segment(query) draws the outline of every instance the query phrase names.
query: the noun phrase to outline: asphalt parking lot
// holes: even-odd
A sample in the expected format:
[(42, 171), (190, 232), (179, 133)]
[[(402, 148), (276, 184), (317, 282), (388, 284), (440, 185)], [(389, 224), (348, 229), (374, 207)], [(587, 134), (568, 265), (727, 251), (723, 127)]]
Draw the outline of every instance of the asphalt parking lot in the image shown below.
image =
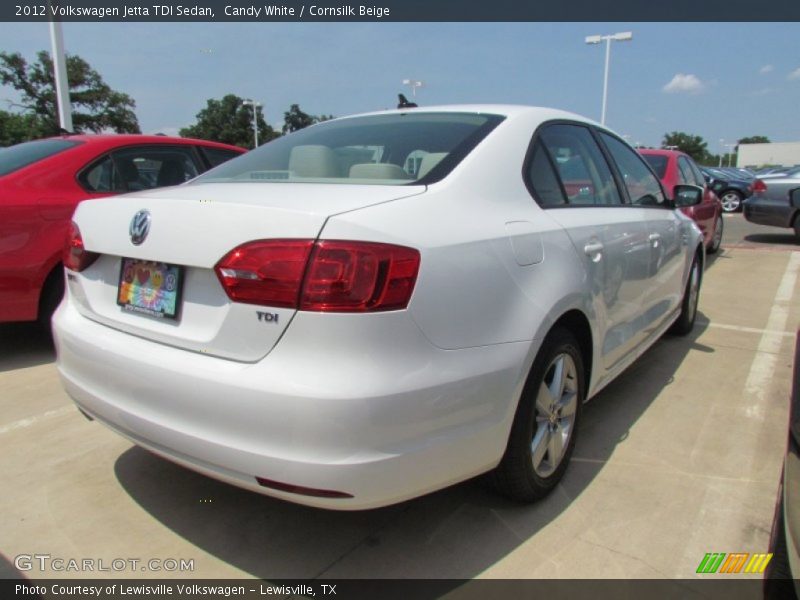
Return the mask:
[(107, 566), (115, 559), (192, 559), (192, 572), (124, 570), (96, 573), (42, 571), (36, 563), (26, 577), (124, 576), (222, 578), (440, 578), (667, 578), (692, 577), (706, 552), (766, 552), (785, 443), (794, 333), (800, 324), (800, 251), (789, 231), (750, 225), (737, 215), (727, 217), (723, 249), (706, 267), (696, 330), (687, 338), (666, 337), (586, 407), (575, 453), (565, 479), (545, 501), (527, 507), (509, 503), (473, 481), (389, 508), (353, 513), (331, 512), (292, 505), (218, 483), (153, 456), (79, 414), (60, 387), (48, 338), (29, 325), (0, 325), (0, 463), (3, 475), (0, 529), (3, 576), (16, 575), (15, 556), (45, 554), (52, 557), (103, 560)]

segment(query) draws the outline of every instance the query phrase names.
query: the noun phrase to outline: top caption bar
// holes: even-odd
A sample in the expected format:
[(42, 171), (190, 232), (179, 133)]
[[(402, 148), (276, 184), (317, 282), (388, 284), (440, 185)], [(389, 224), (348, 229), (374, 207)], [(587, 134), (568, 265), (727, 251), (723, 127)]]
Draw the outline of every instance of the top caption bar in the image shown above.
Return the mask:
[(33, 22), (55, 20), (66, 22), (380, 22), (527, 22), (612, 21), (635, 22), (683, 21), (736, 22), (800, 21), (800, 3), (795, 0), (767, 0), (762, 3), (724, 0), (671, 0), (668, 5), (638, 0), (513, 0), (367, 0), (360, 2), (280, 2), (275, 4), (225, 0), (188, 0), (176, 2), (119, 2), (115, 0), (62, 0), (23, 2), (19, 0), (0, 2), (0, 22)]

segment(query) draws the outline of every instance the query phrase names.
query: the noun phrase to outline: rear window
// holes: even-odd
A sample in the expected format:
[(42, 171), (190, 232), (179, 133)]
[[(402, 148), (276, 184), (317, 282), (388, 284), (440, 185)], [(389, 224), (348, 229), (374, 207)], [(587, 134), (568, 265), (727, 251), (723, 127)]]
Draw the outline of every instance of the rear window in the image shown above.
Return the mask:
[(22, 143), (4, 149), (0, 149), (0, 176), (6, 175), (27, 166), (56, 154), (79, 144), (79, 142), (60, 139), (49, 139)]
[(468, 113), (414, 113), (376, 115), (327, 121), (280, 138), (216, 168), (197, 178), (193, 183), (256, 181), (272, 183), (291, 182), (402, 185), (418, 182), (429, 183), (443, 178), (492, 130), (504, 119), (499, 115)]
[(661, 155), (642, 154), (643, 158), (648, 162), (660, 179), (664, 178), (667, 169), (668, 157)]

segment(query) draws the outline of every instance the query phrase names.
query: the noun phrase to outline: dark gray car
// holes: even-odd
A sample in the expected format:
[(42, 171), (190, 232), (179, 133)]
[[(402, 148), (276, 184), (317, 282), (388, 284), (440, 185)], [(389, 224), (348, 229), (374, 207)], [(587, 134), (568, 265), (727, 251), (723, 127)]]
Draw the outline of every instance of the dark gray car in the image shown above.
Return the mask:
[(800, 170), (795, 170), (785, 177), (768, 178), (763, 180), (763, 185), (767, 189), (756, 191), (744, 204), (744, 215), (747, 220), (756, 223), (779, 227), (794, 228), (796, 234), (800, 240), (800, 194), (792, 193), (800, 188)]

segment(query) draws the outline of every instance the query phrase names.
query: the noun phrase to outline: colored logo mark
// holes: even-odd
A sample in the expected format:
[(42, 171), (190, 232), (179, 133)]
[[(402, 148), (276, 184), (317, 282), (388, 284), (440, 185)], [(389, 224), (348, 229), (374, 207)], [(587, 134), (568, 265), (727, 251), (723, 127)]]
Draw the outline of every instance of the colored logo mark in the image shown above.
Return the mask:
[(753, 554), (745, 553), (706, 553), (704, 557), (697, 568), (696, 572), (704, 574), (723, 573), (733, 574), (743, 572), (743, 573), (760, 574), (764, 572), (773, 555), (772, 553), (757, 553)]

